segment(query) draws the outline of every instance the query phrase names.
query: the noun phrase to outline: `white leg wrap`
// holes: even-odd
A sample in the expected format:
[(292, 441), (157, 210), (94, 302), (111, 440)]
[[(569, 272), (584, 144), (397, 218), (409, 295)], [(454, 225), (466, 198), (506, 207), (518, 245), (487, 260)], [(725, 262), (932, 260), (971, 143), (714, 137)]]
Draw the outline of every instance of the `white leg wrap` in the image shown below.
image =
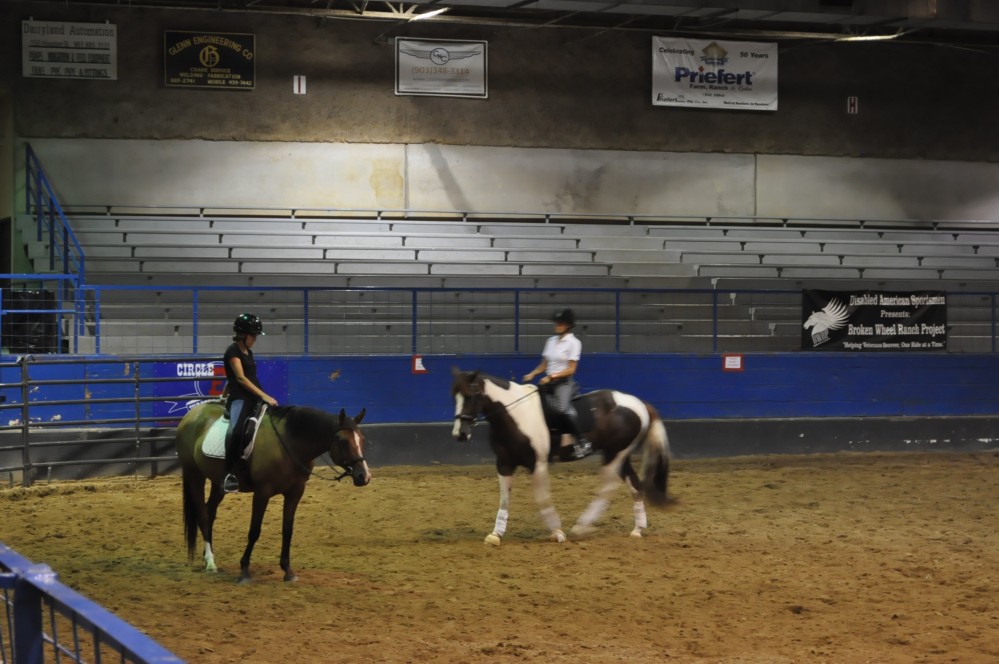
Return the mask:
[(217, 571), (217, 567), (215, 561), (212, 549), (211, 544), (206, 543), (205, 546), (204, 558), (206, 566), (205, 569), (206, 572), (213, 572)]
[(506, 509), (499, 509), (497, 512), (494, 529), (493, 533), (500, 537), (504, 536), (507, 526), (509, 513)]
[(640, 501), (636, 501), (634, 504), (634, 509), (635, 527), (639, 529), (644, 529), (648, 527), (647, 516), (644, 502)]
[(608, 499), (601, 497), (596, 497), (590, 504), (577, 521), (578, 524), (589, 526), (601, 516), (608, 504)]
[(546, 507), (540, 511), (541, 517), (546, 528), (550, 531), (555, 531), (561, 529), (561, 523), (560, 518), (554, 507)]

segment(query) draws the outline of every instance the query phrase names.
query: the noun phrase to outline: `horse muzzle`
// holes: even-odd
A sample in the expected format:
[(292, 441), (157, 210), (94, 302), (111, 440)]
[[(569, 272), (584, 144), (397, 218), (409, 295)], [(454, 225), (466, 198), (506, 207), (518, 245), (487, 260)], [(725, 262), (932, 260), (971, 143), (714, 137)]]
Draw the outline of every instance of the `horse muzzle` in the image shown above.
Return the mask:
[(371, 477), (367, 470), (366, 465), (362, 462), (350, 468), (350, 472), (354, 485), (354, 486), (361, 487), (366, 486), (370, 481)]

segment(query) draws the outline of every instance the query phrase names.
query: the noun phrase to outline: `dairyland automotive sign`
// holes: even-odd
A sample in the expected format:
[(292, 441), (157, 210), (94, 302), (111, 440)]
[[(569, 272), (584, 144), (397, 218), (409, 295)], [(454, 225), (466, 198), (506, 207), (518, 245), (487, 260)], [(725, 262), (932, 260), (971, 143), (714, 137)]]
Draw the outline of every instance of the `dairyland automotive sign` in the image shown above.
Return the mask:
[(777, 44), (767, 43), (715, 41), (653, 37), (652, 105), (741, 110), (776, 111), (778, 107), (777, 83), (778, 61)]

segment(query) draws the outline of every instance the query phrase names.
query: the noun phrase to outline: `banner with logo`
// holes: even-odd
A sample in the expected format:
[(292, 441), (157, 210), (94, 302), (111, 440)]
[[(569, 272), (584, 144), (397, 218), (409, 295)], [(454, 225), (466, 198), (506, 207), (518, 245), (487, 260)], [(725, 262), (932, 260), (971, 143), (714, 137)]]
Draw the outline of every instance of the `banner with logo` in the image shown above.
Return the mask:
[(255, 86), (255, 34), (245, 34), (185, 31), (168, 30), (164, 32), (164, 86), (169, 87), (181, 87), (223, 90), (253, 90)]
[(776, 111), (778, 107), (778, 49), (776, 43), (739, 42), (653, 37), (652, 105), (697, 108), (715, 108), (741, 110)]
[(56, 22), (25, 20), (22, 24), (22, 76), (28, 78), (60, 78), (102, 80), (117, 80), (117, 34), (115, 25), (106, 23), (86, 23)]
[(396, 37), (395, 95), (444, 96), (482, 98), (488, 98), (488, 62), (486, 41), (422, 40)]
[[(153, 365), (153, 375), (158, 378), (172, 378), (177, 380), (154, 383), (154, 395), (162, 399), (153, 403), (154, 417), (181, 417), (193, 408), (206, 400), (216, 399), (222, 394), (226, 381), (224, 362), (220, 360), (180, 361), (160, 362)], [(282, 404), (287, 403), (287, 367), (284, 361), (257, 360), (257, 375), (264, 390)]]
[(856, 291), (844, 292), (804, 290), (802, 301), (802, 349), (861, 351), (941, 351), (947, 349), (947, 332), (946, 293), (937, 291), (903, 292)]

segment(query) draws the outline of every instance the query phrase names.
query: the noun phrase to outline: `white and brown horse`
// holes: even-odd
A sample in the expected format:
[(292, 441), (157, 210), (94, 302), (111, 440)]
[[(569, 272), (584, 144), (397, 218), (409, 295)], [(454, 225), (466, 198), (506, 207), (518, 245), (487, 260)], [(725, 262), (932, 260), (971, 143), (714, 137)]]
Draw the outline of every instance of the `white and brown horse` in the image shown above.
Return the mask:
[[(551, 441), (538, 387), (528, 384), (520, 384), (478, 372), (461, 372), (455, 368), (452, 389), (455, 405), (453, 436), (460, 441), (470, 440), (473, 425), (481, 414), (490, 424), (490, 444), (495, 454), (500, 487), (500, 502), (493, 531), (484, 539), (488, 544), (499, 545), (507, 527), (513, 475), (517, 467), (525, 467), (531, 475), (535, 499), (543, 521), (553, 540), (562, 542), (566, 540), (558, 514), (552, 502), (548, 472), (548, 463)], [(580, 429), (596, 450), (602, 454), (601, 485), (597, 494), (569, 531), (572, 536), (586, 536), (595, 530), (594, 524), (607, 507), (611, 496), (621, 479), (629, 486), (634, 503), (634, 527), (630, 536), (640, 537), (647, 526), (645, 499), (656, 505), (668, 503), (667, 486), (670, 461), (669, 445), (664, 424), (653, 407), (637, 397), (613, 390), (601, 390), (579, 396), (574, 401), (579, 417)], [(643, 445), (642, 480), (638, 477), (629, 457)]]

